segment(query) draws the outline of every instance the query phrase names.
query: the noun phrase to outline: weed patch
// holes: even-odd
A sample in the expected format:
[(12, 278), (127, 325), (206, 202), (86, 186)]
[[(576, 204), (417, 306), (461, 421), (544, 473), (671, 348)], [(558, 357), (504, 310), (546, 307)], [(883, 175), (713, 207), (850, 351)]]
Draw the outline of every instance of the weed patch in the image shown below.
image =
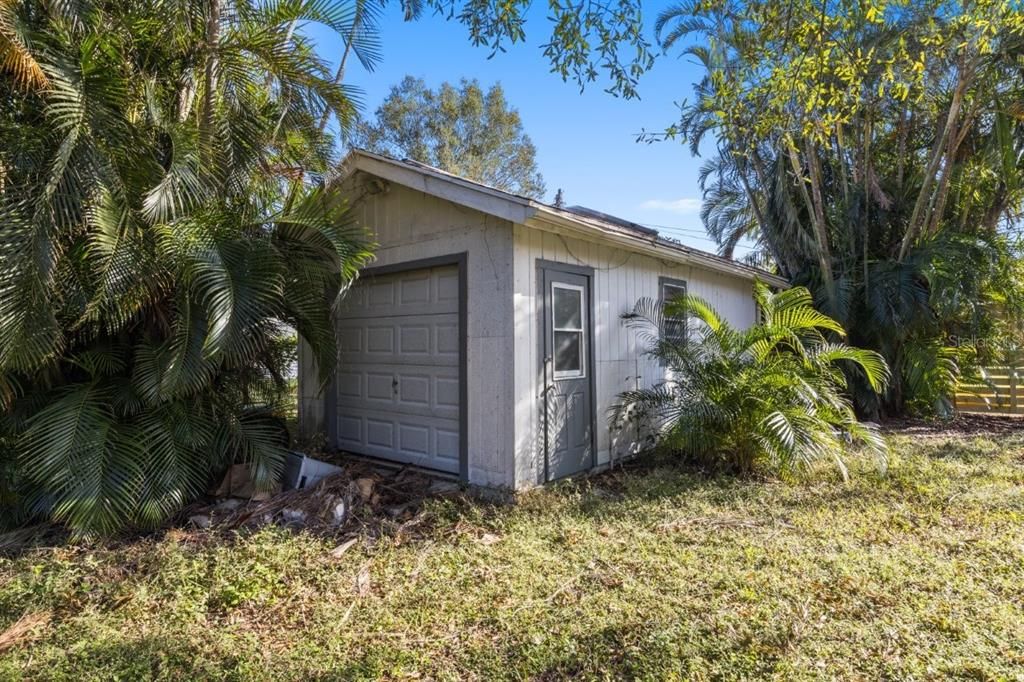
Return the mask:
[(330, 538), (277, 527), (224, 533), (174, 531), (115, 545), (39, 548), (0, 561), (0, 631), (15, 635), (0, 656), (0, 679), (70, 679), (375, 679), (379, 678), (502, 679), (585, 677), (818, 679), (913, 678), (1021, 679), (1024, 662), (1024, 436), (1008, 431), (987, 437), (984, 433), (889, 435), (894, 454), (888, 475), (878, 475), (866, 461), (846, 484), (830, 472), (786, 482), (699, 477), (661, 461), (535, 492), (509, 507), (456, 498), (430, 501), (423, 512), (430, 518), (416, 537), (364, 535), (339, 554)]

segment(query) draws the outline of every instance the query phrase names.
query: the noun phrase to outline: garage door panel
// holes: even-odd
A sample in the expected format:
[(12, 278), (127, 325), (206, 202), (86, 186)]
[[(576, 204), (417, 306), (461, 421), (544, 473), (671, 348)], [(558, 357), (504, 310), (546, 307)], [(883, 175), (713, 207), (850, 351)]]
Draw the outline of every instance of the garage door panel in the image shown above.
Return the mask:
[(459, 322), (457, 313), (367, 318), (347, 318), (339, 321), (339, 358), (343, 368), (363, 363), (420, 364), (457, 366), (459, 362)]
[(398, 352), (403, 358), (414, 357), (418, 355), (430, 355), (432, 350), (431, 337), (433, 336), (431, 326), (428, 322), (423, 324), (403, 324), (398, 326), (399, 338), (399, 345)]
[(366, 366), (351, 366), (338, 374), (338, 408), (370, 406), (402, 414), (412, 414), (457, 420), (459, 411), (459, 369), (428, 366), (402, 366), (370, 365)]
[(348, 295), (338, 317), (339, 347), (339, 368), (337, 384), (338, 446), (349, 451), (456, 473), (459, 469), (460, 437), (460, 369), (459, 274), (456, 266), (406, 272), (361, 280)]
[(428, 270), (419, 272), (397, 280), (398, 304), (404, 306), (414, 305), (418, 307), (431, 302), (431, 292), (432, 277)]
[(360, 279), (342, 301), (339, 311), (344, 317), (382, 317), (398, 315), (415, 315), (441, 313), (458, 310), (459, 283), (458, 269), (455, 265), (375, 277), (370, 276)]
[(458, 376), (450, 377), (438, 376), (435, 380), (435, 404), (437, 408), (453, 408), (457, 411), (459, 406), (460, 394), (460, 384)]
[(363, 329), (358, 327), (341, 326), (339, 323), (338, 332), (338, 344), (339, 356), (346, 354), (350, 357), (363, 351)]
[(433, 377), (426, 375), (420, 375), (404, 374), (396, 387), (397, 391), (396, 400), (401, 405), (431, 407), (431, 401)]
[(339, 400), (350, 398), (359, 399), (364, 395), (363, 390), (363, 383), (364, 377), (363, 373), (349, 370), (340, 370), (337, 375), (337, 392)]
[(364, 326), (365, 332), (365, 355), (372, 356), (390, 355), (395, 353), (395, 343), (396, 331), (400, 331), (399, 326), (383, 325)]
[(340, 447), (357, 447), (364, 442), (364, 429), (363, 418), (354, 414), (346, 413), (339, 415), (338, 422), (338, 439)]
[(389, 373), (375, 372), (366, 372), (364, 375), (364, 384), (366, 388), (364, 399), (368, 402), (386, 403), (390, 404), (394, 402), (394, 397), (393, 382), (396, 380), (393, 374)]
[(456, 469), (460, 451), (459, 444), (459, 432), (457, 428), (449, 429), (439, 427), (434, 429), (435, 449), (438, 458), (454, 461)]
[(431, 426), (403, 422), (398, 424), (399, 442), (399, 449), (404, 452), (413, 456), (430, 456), (430, 444)]
[(348, 408), (339, 419), (338, 439), (340, 448), (363, 454), (457, 473), (459, 469), (459, 425), (457, 419), (448, 420), (412, 415), (398, 415), (362, 408)]
[(394, 422), (377, 418), (368, 417), (366, 420), (366, 444), (373, 447), (382, 447), (390, 449), (394, 448)]
[(459, 295), (459, 280), (458, 269), (453, 267), (439, 271), (436, 275), (435, 282), (436, 293), (435, 300), (440, 303), (456, 307), (457, 310)]
[(366, 291), (366, 295), (362, 302), (365, 305), (371, 308), (378, 308), (395, 305), (395, 294), (394, 287), (391, 282), (385, 282), (370, 280), (367, 284)]
[(451, 361), (458, 362), (460, 348), (459, 339), (459, 328), (458, 321), (451, 322), (447, 320), (440, 320), (433, 327), (432, 332), (434, 336), (434, 345), (436, 354)]

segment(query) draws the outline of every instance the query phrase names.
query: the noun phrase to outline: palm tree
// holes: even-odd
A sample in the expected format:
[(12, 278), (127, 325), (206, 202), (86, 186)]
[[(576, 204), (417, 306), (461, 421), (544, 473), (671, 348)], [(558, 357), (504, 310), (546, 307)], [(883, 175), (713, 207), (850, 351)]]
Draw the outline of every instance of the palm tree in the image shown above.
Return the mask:
[(681, 48), (701, 63), (706, 72), (678, 128), (696, 151), (711, 133), (718, 138), (717, 154), (702, 169), (704, 225), (729, 257), (737, 244), (749, 240), (780, 274), (812, 291), (819, 309), (840, 322), (854, 344), (881, 351), (895, 372), (883, 402), (858, 380), (853, 383), (859, 409), (866, 413), (900, 413), (910, 407), (947, 414), (960, 367), (984, 358), (984, 351), (951, 340), (992, 337), (1008, 307), (1019, 313), (1023, 293), (1009, 264), (1020, 255), (1013, 236), (1024, 199), (1024, 118), (1017, 103), (1024, 95), (1024, 74), (1018, 64), (1024, 49), (1024, 26), (1005, 5), (948, 11), (927, 1), (894, 8), (881, 23), (858, 15), (872, 7), (793, 2), (777, 13), (769, 3), (712, 2), (684, 2), (663, 11), (656, 22), (663, 46)]
[[(761, 322), (744, 331), (732, 327), (701, 298), (686, 294), (668, 301), (642, 300), (624, 318), (649, 346), (649, 353), (667, 367), (668, 380), (656, 386), (624, 392), (611, 412), (612, 425), (641, 424), (654, 431), (660, 447), (678, 453), (703, 466), (747, 473), (756, 467), (786, 472), (825, 459), (833, 461), (845, 478), (847, 471), (843, 457), (853, 443), (864, 444), (885, 466), (887, 445), (873, 425), (859, 422), (847, 396), (846, 372), (857, 372), (874, 391), (883, 390), (889, 374), (884, 360), (878, 353), (827, 340), (827, 336), (843, 335), (840, 324), (814, 309), (811, 294), (801, 286), (774, 294), (760, 281), (754, 286)], [(685, 320), (688, 338), (662, 334), (666, 320)]]
[(312, 347), (326, 378), (335, 358), (331, 306), (369, 256), (367, 237), (349, 218), (344, 200), (324, 179), (333, 163), (333, 143), (317, 126), (327, 111), (346, 124), (355, 108), (299, 27), (314, 21), (349, 36), (355, 14), (351, 3), (322, 0), (142, 0), (135, 2), (54, 3), (30, 1), (0, 5), (0, 48), (23, 50), (44, 77), (7, 66), (0, 96), (4, 124), (0, 129), (0, 212), (5, 227), (0, 242), (0, 491), (19, 514), (46, 514), (82, 535), (111, 532), (125, 525), (158, 523), (204, 489), (215, 472), (234, 461), (249, 463), (257, 485), (270, 486), (281, 468), (287, 442), (280, 415), (285, 386), (279, 336), (290, 326)]

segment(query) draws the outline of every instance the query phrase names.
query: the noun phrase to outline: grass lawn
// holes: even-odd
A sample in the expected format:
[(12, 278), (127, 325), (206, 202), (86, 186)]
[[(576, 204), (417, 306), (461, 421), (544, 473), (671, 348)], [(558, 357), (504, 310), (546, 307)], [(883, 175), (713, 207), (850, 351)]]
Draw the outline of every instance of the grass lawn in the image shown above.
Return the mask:
[(828, 473), (799, 482), (708, 480), (659, 464), (535, 492), (513, 508), (455, 499), (432, 502), (417, 533), (360, 542), (337, 560), (329, 553), (338, 541), (275, 528), (235, 535), (185, 530), (106, 547), (37, 549), (0, 561), (0, 632), (28, 613), (42, 620), (0, 657), (0, 679), (336, 679), (377, 678), (472, 679), (592, 677), (687, 678), (1024, 679), (1024, 434), (999, 436), (897, 435), (888, 476), (861, 471), (847, 484)]

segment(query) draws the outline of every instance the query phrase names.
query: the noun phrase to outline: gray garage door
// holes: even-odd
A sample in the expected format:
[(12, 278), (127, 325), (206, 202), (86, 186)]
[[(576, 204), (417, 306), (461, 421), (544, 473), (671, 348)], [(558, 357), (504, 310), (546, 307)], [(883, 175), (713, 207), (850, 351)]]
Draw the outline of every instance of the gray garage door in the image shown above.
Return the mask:
[(338, 446), (344, 450), (455, 473), (459, 473), (460, 431), (460, 401), (459, 282), (458, 267), (453, 265), (364, 278), (347, 295), (339, 318), (340, 360), (338, 379)]

